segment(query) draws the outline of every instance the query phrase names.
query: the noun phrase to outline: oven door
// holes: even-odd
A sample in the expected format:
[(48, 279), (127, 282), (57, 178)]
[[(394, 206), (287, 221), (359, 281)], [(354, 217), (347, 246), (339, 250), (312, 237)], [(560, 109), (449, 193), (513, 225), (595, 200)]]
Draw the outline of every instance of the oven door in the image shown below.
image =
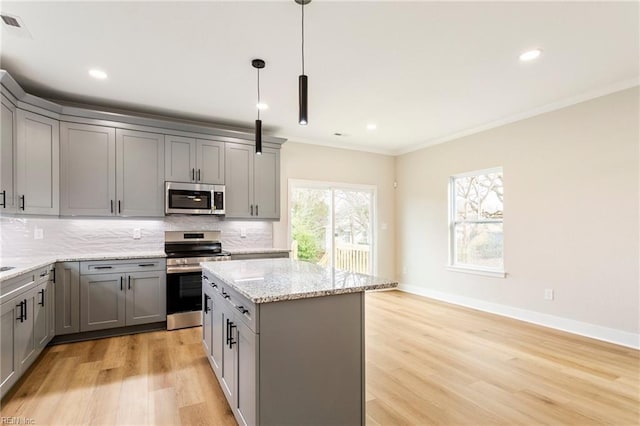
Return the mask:
[(167, 273), (167, 315), (190, 312), (199, 312), (202, 308), (202, 274), (200, 270), (195, 272), (171, 273)]

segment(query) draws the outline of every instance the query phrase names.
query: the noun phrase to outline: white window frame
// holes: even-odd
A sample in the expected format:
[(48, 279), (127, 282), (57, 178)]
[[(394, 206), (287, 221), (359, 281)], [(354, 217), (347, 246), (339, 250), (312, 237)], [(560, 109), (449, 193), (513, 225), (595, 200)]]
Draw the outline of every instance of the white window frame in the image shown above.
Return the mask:
[[(377, 212), (378, 207), (377, 200), (377, 185), (354, 184), (335, 182), (288, 178), (287, 209), (287, 227), (288, 243), (290, 248), (293, 241), (291, 224), (292, 222), (291, 212), (292, 208), (292, 189), (299, 186), (311, 188), (323, 189), (332, 191), (331, 226), (332, 235), (335, 235), (335, 211), (333, 207), (335, 203), (333, 192), (335, 190), (351, 190), (372, 191), (372, 197), (371, 225), (372, 243), (372, 270), (371, 275), (378, 275), (378, 253)], [(332, 255), (332, 265), (333, 263), (333, 253)]]
[[(505, 278), (506, 274), (504, 266), (505, 259), (503, 246), (503, 268), (492, 268), (473, 265), (459, 264), (455, 264), (456, 254), (455, 228), (456, 220), (455, 204), (456, 196), (455, 179), (492, 173), (502, 173), (504, 184), (504, 173), (502, 167), (494, 167), (492, 168), (484, 169), (453, 175), (449, 178), (449, 198), (448, 202), (449, 218), (449, 253), (447, 269), (451, 271), (493, 277)], [(504, 218), (500, 220), (490, 219), (468, 221), (475, 223), (503, 223), (503, 243), (504, 245)]]

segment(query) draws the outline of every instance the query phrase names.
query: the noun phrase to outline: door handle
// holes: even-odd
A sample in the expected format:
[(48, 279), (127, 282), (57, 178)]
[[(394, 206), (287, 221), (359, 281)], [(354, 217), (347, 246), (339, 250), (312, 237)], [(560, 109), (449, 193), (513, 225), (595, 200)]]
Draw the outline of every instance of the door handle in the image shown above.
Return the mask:
[(205, 294), (204, 297), (205, 297), (204, 304), (204, 312), (207, 313), (211, 310), (209, 307), (208, 300), (209, 302), (210, 298), (209, 296)]
[(131, 290), (131, 277), (132, 276), (128, 275), (128, 289)]
[(110, 200), (110, 211), (112, 215), (114, 213), (114, 209), (113, 200)]
[(45, 305), (45, 290), (43, 289), (39, 292), (41, 296), (41, 302), (40, 300), (39, 305), (44, 307)]
[(120, 215), (122, 210), (121, 207), (121, 200), (118, 200), (118, 212)]
[(25, 210), (25, 206), (26, 202), (25, 199), (25, 195), (21, 195), (23, 196), (20, 196), (21, 202), (22, 200), (22, 204), (20, 208), (20, 209), (24, 211)]
[(230, 336), (229, 337), (229, 348), (231, 349), (233, 345), (237, 343), (233, 338), (233, 330), (238, 327), (232, 322), (230, 322), (229, 327)]
[(146, 263), (142, 264), (138, 264), (139, 267), (148, 267), (155, 266), (155, 263)]
[(201, 171), (199, 168), (197, 171), (197, 181), (200, 181), (201, 179)]
[(123, 278), (124, 277), (120, 276), (120, 283), (121, 291), (123, 291)]
[(253, 205), (250, 205), (250, 215), (253, 216)]
[(27, 320), (28, 318), (28, 308), (27, 301), (26, 299), (23, 301), (24, 305), (24, 320)]
[(192, 181), (195, 181), (195, 168), (192, 168)]
[(245, 314), (249, 312), (249, 310), (245, 308), (241, 305), (237, 306), (236, 305), (236, 309), (240, 311), (243, 314)]
[(256, 216), (260, 215), (259, 214), (258, 211), (258, 205), (256, 205), (255, 208), (256, 212)]
[(6, 208), (6, 190), (2, 190), (4, 191), (1, 191), (2, 197), (3, 195), (2, 207), (5, 208)]
[(105, 269), (112, 269), (112, 266), (95, 266), (94, 269), (100, 270)]
[(54, 266), (53, 271), (53, 276), (52, 281), (55, 285), (56, 279), (56, 269)]
[(22, 323), (24, 320), (23, 315), (24, 317), (24, 311), (23, 307), (24, 305), (24, 301), (22, 301), (18, 304), (20, 305), (16, 305), (16, 308), (20, 307), (20, 315), (16, 318), (16, 322), (18, 320)]
[(230, 339), (229, 325), (230, 323), (229, 319), (227, 317), (226, 322), (226, 344), (229, 345)]

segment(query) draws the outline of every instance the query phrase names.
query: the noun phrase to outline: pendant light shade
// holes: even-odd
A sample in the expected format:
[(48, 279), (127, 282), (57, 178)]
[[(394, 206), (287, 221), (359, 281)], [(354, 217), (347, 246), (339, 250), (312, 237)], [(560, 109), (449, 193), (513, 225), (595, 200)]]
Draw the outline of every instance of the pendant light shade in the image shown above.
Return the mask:
[(308, 77), (305, 75), (300, 75), (299, 78), (299, 125), (306, 125), (308, 122), (307, 108), (308, 102)]
[(296, 3), (301, 5), (301, 58), (302, 72), (299, 78), (299, 119), (298, 121), (300, 125), (308, 125), (308, 78), (305, 74), (304, 33), (304, 6), (312, 1), (310, 0), (294, 0)]
[(251, 63), (253, 67), (257, 69), (257, 98), (258, 116), (256, 121), (255, 119), (255, 151), (256, 155), (262, 155), (262, 122), (260, 118), (260, 104), (261, 106), (260, 97), (260, 69), (265, 68), (265, 61), (261, 59), (253, 59)]
[(262, 151), (262, 120), (258, 119), (256, 120), (255, 121), (255, 151), (257, 155), (261, 155)]

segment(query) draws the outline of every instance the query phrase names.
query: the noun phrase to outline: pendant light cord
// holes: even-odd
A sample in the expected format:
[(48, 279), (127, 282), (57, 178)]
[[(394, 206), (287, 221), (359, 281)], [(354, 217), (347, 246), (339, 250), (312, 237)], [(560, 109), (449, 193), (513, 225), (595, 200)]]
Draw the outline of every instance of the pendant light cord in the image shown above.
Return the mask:
[(304, 57), (305, 59), (304, 49), (304, 8), (305, 2), (303, 1), (301, 5), (302, 11), (302, 22), (301, 29), (302, 35), (301, 39), (302, 43), (301, 42), (302, 58), (302, 75), (306, 74), (305, 73), (305, 64)]

